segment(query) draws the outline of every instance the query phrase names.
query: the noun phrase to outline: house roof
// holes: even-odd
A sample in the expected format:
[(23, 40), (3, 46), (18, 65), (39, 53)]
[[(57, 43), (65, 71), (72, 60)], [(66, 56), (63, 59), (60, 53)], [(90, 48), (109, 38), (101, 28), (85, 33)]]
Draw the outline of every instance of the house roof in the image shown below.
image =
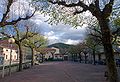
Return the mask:
[(44, 50), (49, 51), (56, 51), (56, 49), (48, 48), (44, 48)]
[(48, 52), (52, 51), (56, 51), (56, 49), (48, 48), (40, 48), (35, 50), (39, 51), (37, 52), (41, 51)]
[(10, 49), (11, 48), (17, 50), (18, 48), (16, 44), (12, 44), (12, 47), (11, 44), (7, 41), (9, 40), (0, 40), (0, 47), (5, 48), (9, 48)]

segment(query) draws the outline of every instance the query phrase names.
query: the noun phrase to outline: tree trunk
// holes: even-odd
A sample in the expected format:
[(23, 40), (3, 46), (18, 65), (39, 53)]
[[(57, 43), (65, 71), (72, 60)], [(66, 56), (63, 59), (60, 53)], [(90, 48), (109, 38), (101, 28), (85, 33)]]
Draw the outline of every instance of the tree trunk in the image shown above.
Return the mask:
[(44, 55), (42, 53), (42, 64), (44, 61)]
[(96, 64), (95, 61), (96, 61), (95, 58), (95, 50), (93, 50), (93, 64), (95, 65)]
[(85, 52), (84, 56), (85, 54), (85, 65), (87, 62), (87, 54)]
[(75, 63), (75, 54), (73, 54), (73, 60)]
[(23, 56), (22, 52), (21, 43), (18, 44), (19, 52), (19, 70), (17, 71), (22, 71), (22, 66)]
[(104, 47), (104, 51), (106, 59), (108, 74), (108, 76), (109, 82), (118, 82), (118, 77), (117, 70), (114, 59), (114, 56), (112, 44), (111, 41), (112, 43), (111, 39), (111, 35), (109, 26), (108, 21), (109, 23), (108, 19), (101, 18), (101, 20), (99, 20), (99, 22), (101, 29), (102, 35), (102, 39), (103, 41), (102, 42)]
[(34, 50), (35, 49), (31, 48), (32, 58), (31, 62), (31, 66), (35, 65), (34, 64)]
[(52, 54), (52, 60), (54, 60), (54, 53), (50, 53)]
[(72, 53), (71, 60), (74, 61), (74, 57)]
[(81, 58), (81, 54), (79, 52), (79, 60), (80, 64), (82, 60)]
[(101, 54), (98, 53), (98, 60), (101, 61)]

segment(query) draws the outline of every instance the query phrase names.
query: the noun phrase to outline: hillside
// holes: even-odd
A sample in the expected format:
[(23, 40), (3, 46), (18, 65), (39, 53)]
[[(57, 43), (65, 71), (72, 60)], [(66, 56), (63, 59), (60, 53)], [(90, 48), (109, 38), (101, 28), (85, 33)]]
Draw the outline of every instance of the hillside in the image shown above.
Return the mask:
[(74, 46), (72, 45), (61, 43), (56, 43), (48, 46), (49, 48), (53, 47), (60, 48), (68, 48)]

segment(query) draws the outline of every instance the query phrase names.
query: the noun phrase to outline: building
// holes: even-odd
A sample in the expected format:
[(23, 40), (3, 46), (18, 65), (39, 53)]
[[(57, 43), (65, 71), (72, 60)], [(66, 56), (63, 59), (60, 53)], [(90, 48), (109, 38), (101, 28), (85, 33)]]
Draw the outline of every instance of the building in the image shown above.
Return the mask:
[(58, 48), (53, 47), (50, 49), (54, 49), (55, 50), (54, 55), (54, 57), (53, 58), (57, 60), (58, 59), (63, 59), (65, 57), (60, 53), (60, 49)]
[(4, 59), (5, 61), (9, 61), (10, 59), (10, 52), (11, 54), (11, 60), (14, 61), (18, 60), (18, 49), (16, 45), (15, 44), (11, 44), (7, 41), (9, 40), (0, 40), (0, 55), (4, 55), (5, 58)]
[(36, 54), (35, 57), (36, 60), (41, 60), (39, 61), (43, 60), (41, 61), (48, 60), (62, 60), (63, 59), (63, 55), (61, 53), (60, 55), (60, 50), (57, 48), (54, 47), (50, 48), (42, 48), (38, 49), (36, 53), (34, 54)]

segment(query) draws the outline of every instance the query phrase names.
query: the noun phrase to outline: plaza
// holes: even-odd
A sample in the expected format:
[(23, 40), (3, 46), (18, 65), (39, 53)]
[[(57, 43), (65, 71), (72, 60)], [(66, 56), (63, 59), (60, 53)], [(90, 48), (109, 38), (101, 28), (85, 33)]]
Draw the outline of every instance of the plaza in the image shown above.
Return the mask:
[(6, 76), (5, 78), (0, 79), (0, 82), (107, 82), (105, 76), (104, 78), (104, 73), (106, 68), (105, 66), (99, 65), (95, 66), (97, 65), (88, 64), (84, 64), (76, 62), (72, 62), (64, 61), (62, 62), (49, 62), (43, 63), (39, 65), (37, 65), (29, 69), (25, 70), (21, 71), (23, 72), (18, 72), (14, 73), (10, 76)]

